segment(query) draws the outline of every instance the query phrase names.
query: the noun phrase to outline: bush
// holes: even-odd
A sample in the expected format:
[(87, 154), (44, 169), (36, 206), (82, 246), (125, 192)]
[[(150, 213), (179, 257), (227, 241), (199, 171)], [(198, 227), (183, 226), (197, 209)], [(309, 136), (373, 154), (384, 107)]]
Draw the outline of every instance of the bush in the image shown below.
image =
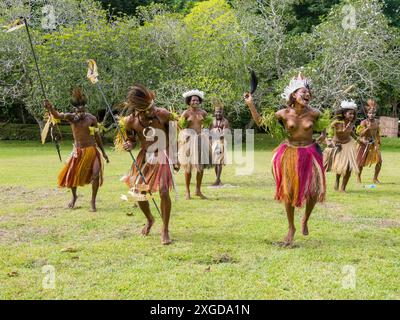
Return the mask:
[[(40, 144), (40, 133), (38, 125), (24, 124), (20, 124), (0, 123), (0, 140), (10, 140), (33, 141), (38, 141)], [(73, 140), (73, 136), (69, 125), (63, 125), (59, 126), (62, 136), (62, 140)], [(109, 130), (102, 138), (104, 143), (112, 143), (114, 136), (113, 130)], [(47, 141), (50, 142), (51, 140), (50, 136), (48, 136)]]

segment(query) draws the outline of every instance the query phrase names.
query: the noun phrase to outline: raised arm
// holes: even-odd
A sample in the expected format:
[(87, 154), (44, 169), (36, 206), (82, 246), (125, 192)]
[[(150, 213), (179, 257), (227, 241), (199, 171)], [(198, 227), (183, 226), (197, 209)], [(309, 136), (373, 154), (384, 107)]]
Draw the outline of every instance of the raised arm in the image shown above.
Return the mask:
[(69, 113), (62, 113), (58, 112), (50, 102), (48, 99), (44, 100), (44, 106), (52, 116), (56, 119), (71, 121), (73, 120), (73, 115)]
[(255, 104), (254, 106), (253, 98), (251, 94), (252, 93), (246, 92), (248, 93), (245, 93), (244, 97), (246, 104), (250, 110), (252, 117), (255, 122), (257, 126), (261, 126), (262, 122), (262, 118), (256, 109)]

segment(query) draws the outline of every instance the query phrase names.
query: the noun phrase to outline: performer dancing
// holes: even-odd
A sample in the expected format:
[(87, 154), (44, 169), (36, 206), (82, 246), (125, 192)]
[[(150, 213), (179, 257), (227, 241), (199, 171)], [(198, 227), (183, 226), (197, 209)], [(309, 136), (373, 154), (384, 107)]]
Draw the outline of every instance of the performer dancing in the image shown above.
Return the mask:
[(364, 166), (369, 166), (375, 163), (375, 171), (373, 181), (374, 184), (379, 184), (378, 176), (380, 172), (382, 165), (382, 158), (380, 148), (381, 143), (380, 136), (379, 120), (375, 119), (377, 108), (376, 103), (373, 99), (369, 99), (366, 106), (367, 114), (367, 119), (363, 120), (357, 128), (357, 133), (359, 136), (358, 140), (359, 144), (357, 154), (357, 162), (359, 169), (358, 173), (357, 178), (358, 183), (361, 183), (361, 174)]
[[(313, 128), (317, 126), (317, 122), (321, 115), (320, 111), (309, 106), (311, 95), (309, 81), (300, 75), (296, 78), (292, 79), (282, 95), (286, 100), (287, 107), (278, 111), (275, 115), (277, 120), (282, 121), (288, 134), (288, 139), (281, 144), (275, 151), (272, 161), (273, 173), (276, 184), (276, 190), (275, 199), (285, 203), (289, 227), (288, 233), (284, 240), (284, 246), (292, 246), (295, 234), (294, 213), (295, 207), (301, 207), (306, 203), (305, 215), (302, 221), (302, 235), (308, 235), (308, 221), (316, 202), (324, 202), (326, 187), (322, 153), (318, 144), (313, 139)], [(246, 92), (244, 98), (258, 127), (263, 124), (263, 120), (255, 108), (252, 95)], [(318, 140), (325, 139), (325, 130)]]
[(48, 100), (44, 100), (44, 106), (54, 118), (68, 121), (70, 123), (74, 139), (74, 148), (70, 157), (58, 176), (58, 186), (70, 188), (72, 193), (72, 200), (68, 203), (68, 208), (74, 208), (77, 198), (77, 187), (92, 183), (92, 188), (91, 211), (96, 212), (96, 198), (99, 186), (103, 184), (103, 163), (98, 149), (100, 149), (105, 161), (110, 162), (104, 149), (101, 138), (96, 117), (91, 114), (86, 112), (86, 107), (87, 100), (81, 88), (76, 87), (72, 91), (71, 103), (74, 108), (74, 113), (59, 113)]
[(169, 111), (163, 108), (156, 107), (154, 103), (154, 92), (140, 84), (136, 84), (132, 87), (130, 87), (127, 96), (127, 105), (130, 115), (125, 120), (126, 143), (122, 147), (127, 151), (132, 150), (139, 141), (141, 148), (137, 157), (137, 164), (144, 176), (144, 181), (136, 166), (133, 164), (129, 173), (124, 180), (130, 189), (130, 193), (137, 202), (148, 221), (142, 231), (143, 236), (148, 235), (154, 223), (154, 218), (150, 210), (149, 201), (150, 195), (147, 193), (159, 191), (161, 202), (161, 212), (163, 223), (161, 238), (161, 244), (166, 245), (171, 243), (169, 232), (169, 223), (171, 208), (170, 190), (173, 184), (172, 167), (168, 155), (169, 143), (168, 145), (169, 122), (171, 115)]
[(324, 167), (327, 172), (333, 171), (332, 172), (336, 173), (336, 179), (334, 187), (335, 190), (339, 190), (340, 179), (342, 176), (342, 184), (340, 188), (340, 192), (345, 192), (346, 187), (353, 170), (357, 175), (359, 171), (356, 160), (356, 155), (357, 145), (353, 138), (354, 136), (356, 138), (354, 130), (357, 111), (357, 107), (354, 101), (342, 101), (340, 107), (336, 112), (337, 119), (330, 126), (330, 136), (334, 136), (332, 140), (328, 142), (328, 146), (324, 151)]
[(212, 140), (212, 163), (215, 168), (216, 180), (212, 186), (222, 186), (221, 179), (222, 169), (226, 162), (226, 155), (224, 134), (226, 130), (230, 129), (229, 121), (224, 117), (223, 112), (223, 104), (219, 102), (215, 102), (215, 110), (213, 122), (211, 126), (211, 136), (215, 136), (217, 138)]
[(196, 188), (195, 195), (200, 197), (202, 199), (207, 199), (201, 191), (204, 169), (208, 167), (210, 162), (210, 150), (208, 133), (204, 128), (208, 129), (212, 121), (212, 117), (208, 115), (206, 111), (201, 108), (201, 104), (204, 99), (204, 92), (197, 90), (192, 90), (182, 94), (188, 107), (182, 114), (179, 121), (179, 126), (183, 129), (179, 135), (179, 151), (178, 158), (180, 165), (184, 168), (185, 180), (185, 188), (186, 186), (185, 197), (187, 200), (191, 199), (190, 192), (190, 185), (193, 167), (197, 170), (196, 178)]

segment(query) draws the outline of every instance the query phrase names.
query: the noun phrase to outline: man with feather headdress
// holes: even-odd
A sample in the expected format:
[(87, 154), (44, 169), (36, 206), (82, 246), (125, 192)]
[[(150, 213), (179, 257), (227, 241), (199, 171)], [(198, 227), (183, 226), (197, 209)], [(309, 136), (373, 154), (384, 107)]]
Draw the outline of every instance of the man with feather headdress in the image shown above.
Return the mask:
[(58, 176), (58, 186), (70, 188), (72, 193), (72, 199), (67, 206), (70, 208), (74, 208), (77, 198), (77, 187), (92, 183), (91, 211), (96, 212), (96, 199), (98, 188), (103, 184), (103, 164), (100, 152), (105, 160), (109, 163), (109, 160), (104, 149), (99, 131), (97, 119), (94, 115), (86, 112), (86, 107), (87, 99), (81, 88), (77, 87), (72, 90), (71, 99), (71, 104), (74, 108), (74, 112), (70, 113), (59, 113), (48, 100), (44, 100), (44, 105), (53, 118), (67, 121), (70, 123), (74, 139), (74, 147), (70, 157), (62, 169)]
[(126, 100), (126, 105), (129, 115), (124, 120), (125, 141), (122, 147), (127, 151), (131, 151), (138, 144), (140, 144), (140, 150), (135, 164), (133, 164), (129, 172), (122, 180), (131, 188), (129, 193), (137, 203), (147, 219), (147, 223), (142, 230), (142, 235), (147, 236), (150, 232), (155, 220), (150, 210), (149, 201), (152, 197), (152, 193), (158, 191), (160, 195), (161, 216), (163, 224), (161, 234), (161, 244), (168, 245), (172, 243), (169, 234), (169, 222), (171, 210), (171, 206), (170, 191), (174, 184), (173, 171), (175, 168), (169, 156), (169, 127), (172, 114), (164, 108), (156, 107), (154, 100), (155, 96), (155, 92), (140, 84), (135, 84), (129, 88)]
[(223, 113), (224, 109), (223, 103), (215, 99), (213, 103), (215, 109), (213, 121), (210, 128), (211, 137), (213, 137), (211, 142), (212, 158), (212, 164), (215, 166), (216, 180), (212, 186), (221, 186), (222, 184), (221, 179), (222, 169), (226, 162), (226, 141), (224, 136), (230, 128), (229, 120), (225, 118)]
[(359, 135), (358, 144), (359, 142), (357, 153), (357, 163), (359, 167), (359, 171), (357, 177), (358, 183), (361, 183), (361, 175), (362, 171), (365, 166), (370, 166), (375, 163), (375, 170), (373, 180), (373, 182), (379, 184), (378, 176), (380, 172), (382, 165), (382, 158), (380, 148), (381, 143), (380, 136), (379, 120), (375, 119), (375, 117), (377, 110), (376, 102), (372, 99), (369, 99), (367, 103), (366, 109), (367, 113), (367, 119), (363, 120), (357, 128), (357, 134)]

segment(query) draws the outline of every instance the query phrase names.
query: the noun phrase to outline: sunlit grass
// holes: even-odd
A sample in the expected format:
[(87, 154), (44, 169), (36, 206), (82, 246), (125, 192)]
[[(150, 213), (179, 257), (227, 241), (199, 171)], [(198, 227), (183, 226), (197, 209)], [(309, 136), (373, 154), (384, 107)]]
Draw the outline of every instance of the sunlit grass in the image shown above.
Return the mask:
[[(364, 185), (357, 186), (352, 176), (346, 194), (333, 192), (333, 176), (328, 174), (328, 193), (326, 203), (317, 205), (310, 222), (310, 234), (307, 238), (297, 232), (295, 249), (287, 249), (277, 246), (275, 242), (282, 240), (288, 226), (282, 204), (273, 201), (274, 187), (270, 164), (274, 143), (263, 136), (257, 136), (254, 173), (250, 176), (235, 176), (235, 166), (224, 167), (223, 182), (234, 187), (219, 189), (206, 188), (214, 181), (213, 169), (206, 172), (204, 182), (204, 192), (210, 199), (185, 201), (183, 195), (183, 172), (177, 175), (179, 199), (173, 203), (170, 231), (174, 242), (170, 247), (160, 245), (160, 219), (152, 206), (157, 221), (150, 237), (144, 238), (139, 235), (145, 220), (140, 210), (118, 199), (127, 190), (119, 179), (130, 167), (128, 154), (109, 152), (111, 163), (105, 167), (105, 183), (98, 193), (98, 213), (89, 213), (90, 186), (78, 189), (78, 209), (72, 210), (65, 209), (70, 196), (68, 190), (58, 190), (55, 185), (60, 165), (53, 144), (42, 146), (34, 142), (0, 142), (0, 298), (9, 299), (212, 299), (400, 299), (400, 250), (400, 164), (397, 140), (387, 140), (390, 147), (384, 150), (381, 178), (383, 184), (368, 190), (364, 186), (372, 183), (373, 168), (366, 168), (363, 173)], [(45, 274), (41, 272), (44, 265), (54, 265), (56, 276), (55, 289), (43, 289), (42, 282)], [(62, 145), (63, 159), (70, 153), (71, 141)], [(350, 281), (347, 265), (355, 271), (355, 282)], [(299, 210), (296, 219), (298, 226), (303, 211)], [(61, 252), (70, 246), (74, 252)]]

